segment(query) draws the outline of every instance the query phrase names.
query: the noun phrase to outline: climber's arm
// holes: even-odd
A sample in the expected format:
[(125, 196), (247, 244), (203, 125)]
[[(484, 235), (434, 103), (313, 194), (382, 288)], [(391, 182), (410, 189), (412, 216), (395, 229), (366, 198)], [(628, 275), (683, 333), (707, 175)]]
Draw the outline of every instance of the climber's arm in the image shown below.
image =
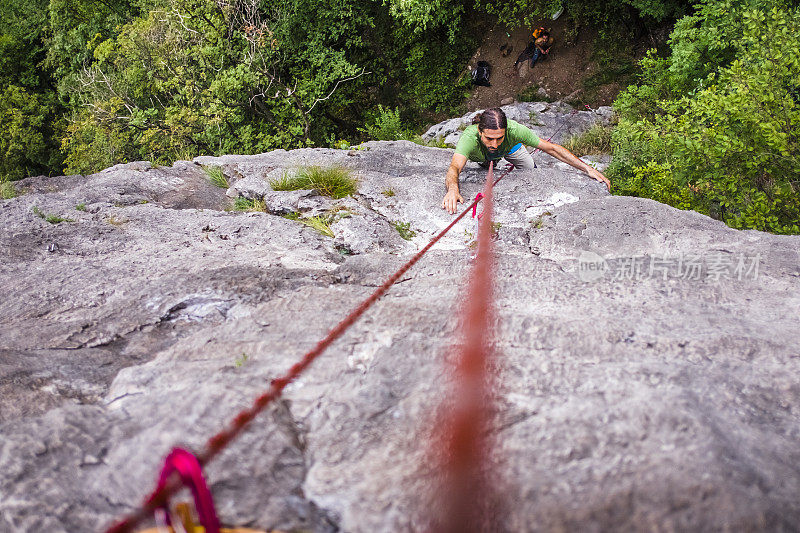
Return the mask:
[(465, 199), (459, 194), (458, 178), (466, 163), (467, 159), (465, 155), (455, 153), (452, 158), (451, 162), (446, 175), (445, 184), (447, 191), (443, 199), (442, 208), (447, 210), (451, 214), (455, 213), (456, 209), (458, 203), (463, 203)]
[(561, 161), (570, 165), (584, 172), (590, 177), (600, 182), (604, 183), (610, 192), (610, 181), (599, 171), (582, 161), (564, 147), (554, 143), (551, 143), (542, 139), (538, 144), (537, 148)]

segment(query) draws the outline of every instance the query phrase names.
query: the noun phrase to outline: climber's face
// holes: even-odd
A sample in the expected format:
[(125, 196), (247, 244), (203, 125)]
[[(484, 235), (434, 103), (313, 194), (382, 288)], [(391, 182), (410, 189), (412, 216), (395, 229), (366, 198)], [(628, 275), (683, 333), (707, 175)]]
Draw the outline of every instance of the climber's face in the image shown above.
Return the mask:
[(485, 129), (483, 130), (479, 130), (481, 142), (483, 143), (490, 152), (496, 152), (504, 139), (506, 131), (505, 129)]

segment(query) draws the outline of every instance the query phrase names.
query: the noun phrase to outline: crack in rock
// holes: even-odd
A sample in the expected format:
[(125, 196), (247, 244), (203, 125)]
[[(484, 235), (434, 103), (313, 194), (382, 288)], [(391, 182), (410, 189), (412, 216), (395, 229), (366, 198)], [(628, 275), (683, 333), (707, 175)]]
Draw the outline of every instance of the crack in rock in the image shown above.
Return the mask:
[(225, 319), (229, 310), (233, 307), (235, 301), (231, 299), (225, 299), (217, 297), (201, 295), (192, 295), (169, 308), (166, 313), (162, 316), (162, 321), (178, 321), (183, 320), (193, 322), (197, 322), (220, 317)]

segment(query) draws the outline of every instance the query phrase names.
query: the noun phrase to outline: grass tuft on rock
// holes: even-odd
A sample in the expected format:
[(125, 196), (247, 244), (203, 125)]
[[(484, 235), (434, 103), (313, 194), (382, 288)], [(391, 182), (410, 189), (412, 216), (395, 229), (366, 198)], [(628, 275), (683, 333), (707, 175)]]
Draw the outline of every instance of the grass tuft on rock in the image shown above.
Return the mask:
[(217, 187), (226, 189), (230, 186), (227, 178), (224, 174), (221, 168), (217, 166), (204, 166), (203, 168), (209, 180), (209, 182)]
[(74, 222), (74, 219), (65, 218), (58, 215), (45, 213), (40, 210), (36, 205), (32, 209), (33, 213), (44, 220), (51, 224), (58, 224), (62, 222)]
[(612, 150), (612, 143), (611, 139), (613, 127), (596, 124), (581, 134), (571, 137), (562, 145), (579, 157), (589, 155), (611, 154)]
[(260, 199), (249, 199), (242, 197), (238, 197), (234, 202), (233, 208), (235, 211), (250, 212), (265, 212), (267, 211), (265, 202)]
[(411, 224), (408, 222), (396, 221), (391, 223), (395, 229), (396, 229), (401, 237), (402, 238), (409, 241), (416, 236), (416, 232), (411, 228)]
[(299, 213), (293, 212), (282, 216), (290, 220), (299, 222), (312, 228), (323, 235), (333, 238), (335, 236), (331, 228), (335, 215), (329, 214), (305, 218)]
[(357, 181), (352, 175), (352, 170), (339, 166), (324, 167), (318, 166), (301, 167), (296, 175), (284, 174), (281, 178), (270, 181), (270, 185), (274, 191), (285, 191), (307, 189), (314, 189), (322, 195), (337, 199), (343, 198), (357, 192)]
[(335, 237), (330, 225), (332, 221), (330, 217), (320, 216), (316, 216), (300, 220), (301, 222), (307, 225), (322, 234), (329, 237)]

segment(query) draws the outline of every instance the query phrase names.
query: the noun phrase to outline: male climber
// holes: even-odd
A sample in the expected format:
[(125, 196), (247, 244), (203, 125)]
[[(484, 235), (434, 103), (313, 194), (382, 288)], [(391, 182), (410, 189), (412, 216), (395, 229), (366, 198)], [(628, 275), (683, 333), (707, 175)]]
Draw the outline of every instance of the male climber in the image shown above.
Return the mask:
[(459, 193), (458, 178), (468, 159), (479, 163), (488, 168), (489, 161), (499, 161), (502, 157), (517, 168), (525, 170), (536, 168), (533, 159), (525, 146), (536, 148), (584, 172), (590, 177), (605, 184), (610, 191), (610, 182), (603, 174), (582, 161), (562, 146), (540, 139), (535, 133), (525, 126), (507, 118), (504, 112), (499, 108), (491, 108), (476, 116), (472, 125), (465, 129), (459, 140), (446, 175), (445, 183), (447, 191), (443, 200), (442, 207), (452, 214), (456, 211), (457, 203), (463, 203), (464, 199)]

